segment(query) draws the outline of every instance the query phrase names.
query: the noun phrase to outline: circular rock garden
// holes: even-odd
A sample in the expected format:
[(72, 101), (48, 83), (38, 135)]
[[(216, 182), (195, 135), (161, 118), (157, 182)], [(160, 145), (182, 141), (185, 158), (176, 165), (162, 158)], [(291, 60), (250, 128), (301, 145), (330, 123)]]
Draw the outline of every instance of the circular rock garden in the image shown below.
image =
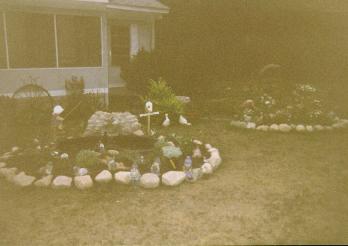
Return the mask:
[[(149, 137), (142, 134), (136, 119), (129, 114), (123, 115), (131, 121), (132, 127), (127, 127), (124, 119), (117, 122), (123, 125), (120, 129), (112, 118), (112, 114), (104, 114), (99, 112), (97, 117), (104, 117), (106, 121), (99, 121), (96, 116), (89, 121), (89, 125), (94, 125), (87, 128), (87, 133), (80, 137), (61, 139), (54, 143), (46, 143), (36, 139), (24, 146), (14, 146), (10, 151), (0, 155), (0, 177), (19, 187), (43, 187), (57, 189), (66, 189), (74, 186), (80, 190), (89, 189), (96, 185), (116, 184), (138, 186), (148, 189), (158, 188), (161, 184), (167, 186), (176, 186), (186, 182), (195, 182), (204, 176), (210, 176), (218, 167), (222, 161), (219, 150), (209, 144), (205, 144), (200, 141), (176, 135)], [(107, 128), (107, 124), (111, 124), (114, 129)], [(122, 129), (126, 129), (126, 133), (122, 134)], [(122, 114), (113, 114), (118, 117)], [(116, 131), (118, 134), (109, 134)]]

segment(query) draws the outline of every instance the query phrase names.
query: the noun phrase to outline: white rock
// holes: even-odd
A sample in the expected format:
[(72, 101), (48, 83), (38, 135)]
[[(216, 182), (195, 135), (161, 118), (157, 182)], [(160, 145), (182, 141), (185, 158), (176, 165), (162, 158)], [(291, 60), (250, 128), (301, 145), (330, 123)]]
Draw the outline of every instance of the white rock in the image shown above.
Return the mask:
[(115, 173), (114, 177), (116, 182), (122, 184), (130, 184), (131, 180), (130, 176), (130, 172), (126, 171), (120, 171), (116, 173)]
[(203, 172), (201, 168), (196, 168), (192, 170), (192, 179), (190, 179), (186, 178), (186, 181), (190, 182), (194, 182), (198, 180), (203, 176)]
[(260, 131), (265, 131), (265, 132), (269, 130), (269, 126), (265, 125), (261, 125), (256, 128), (256, 129)]
[(145, 173), (147, 174), (143, 174), (140, 179), (140, 185), (144, 188), (155, 188), (159, 186), (160, 181), (159, 177), (155, 174), (151, 173)]
[(0, 168), (2, 168), (6, 167), (6, 163), (2, 162), (0, 162)]
[(338, 123), (334, 123), (332, 126), (332, 128), (336, 129), (340, 129), (344, 128), (344, 124), (340, 123), (342, 122), (336, 122)]
[(5, 178), (9, 181), (12, 181), (13, 177), (15, 176), (18, 171), (18, 169), (16, 168), (1, 168), (0, 171), (0, 177), (4, 177)]
[(15, 146), (14, 147), (13, 146), (11, 150), (14, 154), (15, 153), (19, 151), (19, 147)]
[(88, 175), (84, 175), (86, 176), (78, 176), (74, 177), (74, 183), (76, 187), (77, 188), (81, 190), (88, 189), (92, 187), (93, 187), (93, 182), (92, 178)]
[(111, 172), (107, 170), (105, 170), (101, 171), (95, 178), (95, 181), (98, 183), (108, 183), (112, 180), (112, 176)]
[(53, 178), (53, 175), (50, 175), (46, 176), (36, 181), (34, 184), (36, 187), (46, 187), (50, 186), (51, 183)]
[(269, 129), (271, 131), (279, 131), (279, 125), (275, 124), (272, 124)]
[(176, 186), (180, 184), (185, 180), (186, 176), (184, 172), (182, 171), (171, 171), (164, 173), (162, 176), (162, 182), (164, 185), (171, 186)]
[(296, 131), (299, 132), (305, 132), (306, 131), (306, 127), (303, 125), (297, 125), (296, 127)]
[(210, 152), (210, 157), (205, 161), (209, 163), (210, 163), (214, 170), (221, 164), (222, 160), (222, 159), (219, 153), (218, 149), (214, 148), (212, 148), (207, 151)]
[(107, 154), (114, 157), (115, 156), (119, 154), (119, 151), (115, 150), (109, 150), (108, 149)]
[(204, 174), (208, 174), (208, 175), (213, 173), (213, 168), (211, 164), (207, 162), (203, 164), (201, 168), (202, 168), (203, 175)]
[(320, 125), (315, 125), (314, 128), (316, 131), (323, 131), (324, 129), (324, 127)]
[(232, 121), (231, 120), (230, 125), (238, 128), (246, 128), (247, 124), (246, 122), (240, 121)]
[(34, 182), (36, 178), (32, 176), (27, 175), (23, 172), (22, 172), (15, 176), (14, 176), (12, 180), (15, 185), (22, 187), (26, 187), (30, 186)]
[(58, 176), (53, 180), (52, 185), (52, 187), (58, 189), (70, 188), (72, 183), (72, 178), (67, 176)]
[(313, 126), (309, 125), (307, 125), (306, 128), (307, 132), (313, 132), (314, 130)]
[(332, 131), (333, 129), (333, 127), (329, 126), (325, 126), (324, 128), (325, 130)]
[(138, 136), (144, 136), (145, 135), (143, 131), (139, 129), (140, 130), (138, 130), (132, 133), (135, 135)]
[(246, 126), (247, 129), (255, 129), (256, 128), (256, 124), (253, 122), (248, 122)]
[(292, 130), (291, 126), (290, 126), (287, 124), (281, 124), (279, 125), (279, 129), (281, 132), (285, 132), (286, 133), (291, 131)]

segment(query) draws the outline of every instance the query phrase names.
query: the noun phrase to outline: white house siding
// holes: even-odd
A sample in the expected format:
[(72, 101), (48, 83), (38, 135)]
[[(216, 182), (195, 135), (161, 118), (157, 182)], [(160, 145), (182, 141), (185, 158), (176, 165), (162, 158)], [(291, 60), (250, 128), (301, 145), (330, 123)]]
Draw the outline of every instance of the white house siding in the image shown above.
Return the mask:
[(88, 91), (92, 91), (107, 92), (108, 84), (107, 85), (108, 77), (108, 69), (104, 67), (99, 68), (54, 68), (32, 69), (4, 69), (0, 70), (0, 94), (5, 95), (11, 96), (13, 92), (23, 85), (30, 82), (31, 77), (36, 80), (37, 84), (42, 86), (50, 92), (54, 96), (61, 96), (65, 95), (65, 80), (70, 79), (74, 76), (83, 77), (85, 82), (85, 87)]

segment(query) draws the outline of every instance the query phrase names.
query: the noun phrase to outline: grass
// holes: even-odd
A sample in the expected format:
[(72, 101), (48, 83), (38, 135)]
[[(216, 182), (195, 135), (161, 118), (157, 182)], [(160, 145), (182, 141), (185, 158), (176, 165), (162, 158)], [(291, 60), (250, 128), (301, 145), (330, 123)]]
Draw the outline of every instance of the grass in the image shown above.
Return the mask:
[(227, 244), (319, 244), (348, 243), (348, 211), (348, 177), (347, 160), (348, 132), (326, 132), (308, 135), (267, 133), (229, 129), (221, 122), (205, 121), (188, 128), (177, 126), (165, 131), (195, 136), (219, 148), (223, 158), (223, 164), (212, 176), (193, 184), (186, 183), (176, 188), (161, 187), (155, 190), (134, 189), (115, 184), (97, 188), (84, 192), (73, 189), (63, 191), (36, 189), (20, 190), (0, 179), (0, 245), (118, 245), (122, 244), (135, 245), (176, 245)]

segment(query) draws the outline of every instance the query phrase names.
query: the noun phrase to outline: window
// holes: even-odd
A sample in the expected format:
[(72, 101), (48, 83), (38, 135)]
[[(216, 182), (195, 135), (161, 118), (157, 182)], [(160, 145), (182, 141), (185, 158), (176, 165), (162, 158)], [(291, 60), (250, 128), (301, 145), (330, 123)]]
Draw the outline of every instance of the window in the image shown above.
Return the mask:
[(6, 50), (5, 41), (5, 32), (3, 20), (3, 14), (4, 13), (0, 12), (0, 68), (6, 68), (7, 66)]
[(130, 51), (130, 41), (129, 26), (125, 25), (112, 25), (111, 28), (111, 41), (112, 61), (112, 65), (115, 66), (120, 66), (129, 61)]
[(96, 67), (101, 66), (101, 34), (100, 17), (77, 16), (59, 15), (56, 17), (57, 25), (58, 47), (58, 51), (59, 67)]
[(54, 22), (53, 15), (19, 12), (7, 12), (6, 17), (8, 41), (8, 45), (10, 64), (10, 68), (39, 68), (54, 67), (56, 66), (55, 45)]

